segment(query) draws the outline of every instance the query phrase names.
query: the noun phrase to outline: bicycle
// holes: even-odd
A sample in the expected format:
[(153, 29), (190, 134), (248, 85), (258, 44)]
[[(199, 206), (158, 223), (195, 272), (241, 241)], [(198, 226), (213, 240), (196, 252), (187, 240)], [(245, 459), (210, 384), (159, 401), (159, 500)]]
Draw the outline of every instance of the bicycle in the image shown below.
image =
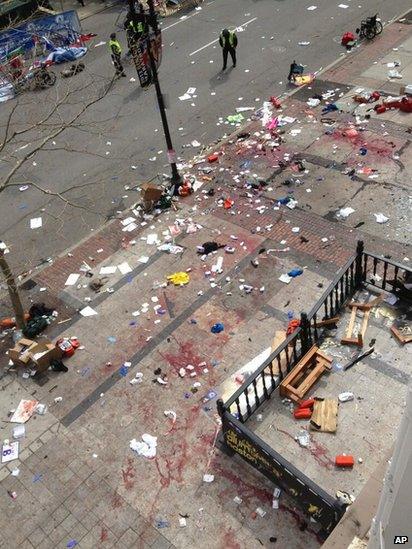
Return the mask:
[(54, 85), (57, 79), (56, 75), (53, 71), (49, 70), (45, 64), (43, 64), (36, 68), (30, 73), (21, 78), (14, 83), (14, 90), (16, 94), (20, 93), (24, 91), (34, 91), (38, 90), (45, 89)]
[(365, 38), (368, 40), (372, 40), (374, 38), (378, 35), (382, 33), (383, 29), (383, 26), (380, 20), (378, 20), (378, 14), (376, 14), (372, 17), (368, 17), (366, 20), (362, 20), (360, 29), (356, 29), (357, 34), (358, 34), (360, 39)]

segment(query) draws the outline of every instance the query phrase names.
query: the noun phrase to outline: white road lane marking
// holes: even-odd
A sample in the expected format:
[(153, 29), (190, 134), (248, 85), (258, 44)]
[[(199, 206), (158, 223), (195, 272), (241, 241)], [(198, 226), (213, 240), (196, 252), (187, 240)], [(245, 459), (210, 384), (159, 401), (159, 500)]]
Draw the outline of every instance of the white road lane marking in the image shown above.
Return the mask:
[[(189, 56), (192, 56), (196, 54), (205, 49), (211, 45), (217, 42), (218, 42), (219, 38), (216, 38), (216, 39), (212, 41), (198, 49), (190, 53)], [(254, 17), (254, 18), (240, 25), (233, 30), (236, 30), (242, 28), (255, 21), (256, 19), (257, 21), (257, 17)]]
[[(191, 15), (186, 16), (184, 19), (180, 19), (172, 24), (166, 27), (161, 27), (161, 30), (164, 31), (169, 29), (179, 24), (184, 22), (197, 15), (201, 13), (201, 9), (200, 11), (197, 11)], [(216, 0), (212, 0), (206, 4), (208, 6), (214, 3), (215, 1)]]

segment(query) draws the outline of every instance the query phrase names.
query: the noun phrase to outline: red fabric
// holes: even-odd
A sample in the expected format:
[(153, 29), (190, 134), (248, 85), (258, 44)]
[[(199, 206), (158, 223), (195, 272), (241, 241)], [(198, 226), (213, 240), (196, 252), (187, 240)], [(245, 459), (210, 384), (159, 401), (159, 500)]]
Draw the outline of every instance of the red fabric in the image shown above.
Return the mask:
[(281, 107), (281, 103), (279, 99), (277, 97), (273, 96), (269, 98), (272, 105), (276, 108), (280, 108)]
[(345, 32), (347, 33), (344, 33), (341, 40), (341, 44), (345, 46), (350, 42), (355, 40), (355, 38), (354, 34), (350, 32)]
[(375, 107), (376, 113), (380, 114), (391, 108), (396, 108), (406, 113), (412, 113), (412, 97), (404, 97), (400, 100), (391, 101), (387, 102), (383, 102), (383, 104)]
[(286, 334), (287, 336), (293, 333), (300, 325), (300, 320), (296, 319), (291, 319), (293, 320), (289, 321)]

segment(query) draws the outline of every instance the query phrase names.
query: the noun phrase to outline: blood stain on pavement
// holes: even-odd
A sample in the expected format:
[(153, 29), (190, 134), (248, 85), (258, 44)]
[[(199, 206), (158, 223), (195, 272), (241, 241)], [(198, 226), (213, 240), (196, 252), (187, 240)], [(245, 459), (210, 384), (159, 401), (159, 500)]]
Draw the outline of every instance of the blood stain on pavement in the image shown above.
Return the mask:
[(127, 466), (126, 468), (122, 468), (122, 475), (124, 487), (128, 490), (134, 487), (135, 470), (133, 465), (133, 461), (131, 458), (127, 458)]

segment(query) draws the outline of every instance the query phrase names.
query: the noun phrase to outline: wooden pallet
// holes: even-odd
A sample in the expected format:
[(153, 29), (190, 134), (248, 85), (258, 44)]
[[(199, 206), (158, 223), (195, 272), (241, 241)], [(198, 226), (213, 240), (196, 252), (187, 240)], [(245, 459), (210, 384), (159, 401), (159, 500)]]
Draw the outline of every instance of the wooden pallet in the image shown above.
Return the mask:
[[(347, 305), (351, 308), (351, 314), (346, 334), (341, 340), (341, 343), (347, 345), (356, 345), (362, 348), (364, 341), (364, 339), (368, 325), (370, 314), (370, 310), (382, 300), (382, 296), (381, 295), (368, 303), (351, 302)], [(363, 311), (364, 315), (363, 316), (361, 329), (356, 337), (352, 334), (356, 319), (357, 311)]]
[(325, 370), (331, 370), (332, 359), (325, 355), (317, 346), (313, 346), (284, 379), (280, 385), (280, 395), (289, 398), (295, 402), (299, 402), (322, 375)]

